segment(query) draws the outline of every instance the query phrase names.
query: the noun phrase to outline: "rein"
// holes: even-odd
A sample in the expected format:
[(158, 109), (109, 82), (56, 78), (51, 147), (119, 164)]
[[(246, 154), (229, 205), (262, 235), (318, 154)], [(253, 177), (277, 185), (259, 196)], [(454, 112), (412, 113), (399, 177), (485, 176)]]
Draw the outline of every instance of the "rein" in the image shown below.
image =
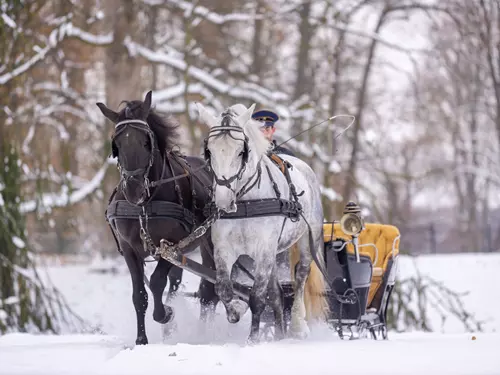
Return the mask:
[(168, 178), (158, 180), (147, 183), (149, 187), (156, 187), (161, 185), (167, 183), (183, 178), (188, 177), (188, 176), (194, 174), (192, 173), (198, 172), (207, 166), (207, 165), (206, 161), (204, 164), (199, 167), (185, 173)]
[[(132, 171), (124, 170), (118, 162), (118, 166), (121, 175), (121, 179), (126, 185), (128, 178), (142, 175), (144, 179), (144, 186), (148, 194), (148, 197), (151, 197), (150, 193), (150, 189), (171, 182), (187, 177), (192, 174), (198, 172), (207, 166), (206, 161), (204, 164), (197, 168), (175, 176), (167, 178), (162, 178), (155, 181), (150, 181), (148, 177), (149, 172), (154, 162), (155, 153), (159, 152), (159, 150), (156, 146), (155, 137), (153, 132), (147, 122), (139, 119), (131, 119), (118, 122), (115, 126), (115, 130), (122, 126), (127, 125), (145, 132), (147, 133), (150, 139), (152, 147), (148, 165), (144, 168), (140, 168)], [(164, 175), (167, 156), (163, 157), (163, 162), (162, 177)], [(124, 126), (122, 129), (116, 131), (113, 137), (113, 141), (125, 128)]]
[[(125, 170), (118, 161), (118, 167), (121, 176), (120, 181), (126, 186), (128, 179), (137, 176), (143, 176), (144, 186), (148, 200), (144, 199), (138, 204), (131, 203), (124, 190), (125, 200), (131, 206), (128, 208), (116, 205), (106, 212), (107, 220), (123, 217), (139, 218), (140, 228), (140, 237), (143, 243), (144, 250), (154, 256), (157, 252), (157, 248), (152, 239), (148, 229), (148, 224), (152, 208), (157, 211), (156, 217), (164, 217), (173, 218), (179, 221), (184, 225), (195, 226), (194, 217), (185, 208), (179, 185), (175, 182), (175, 190), (180, 203), (166, 202), (154, 202), (150, 203), (156, 191), (151, 196), (151, 189), (190, 176), (202, 182), (195, 174), (207, 166), (206, 162), (200, 166), (194, 169), (190, 168), (189, 164), (179, 161), (178, 155), (171, 151), (165, 151), (162, 164), (161, 178), (166, 174), (167, 163), (173, 177), (159, 179), (151, 182), (148, 177), (151, 167), (153, 166), (156, 154), (160, 151), (157, 147), (155, 135), (147, 122), (139, 119), (131, 119), (118, 122), (115, 126), (116, 131), (113, 137), (113, 151), (114, 156), (118, 156), (117, 150), (114, 144), (114, 139), (122, 133), (127, 126), (146, 132), (151, 142), (151, 150), (148, 164), (145, 168), (141, 168), (131, 171)], [(171, 161), (175, 161), (185, 172), (176, 176)], [(193, 180), (191, 177), (191, 191), (193, 198), (193, 212), (196, 207), (195, 199), (196, 193)], [(200, 233), (199, 229), (196, 234)]]
[[(237, 194), (236, 202), (237, 208), (236, 212), (230, 213), (222, 213), (215, 203), (207, 204), (205, 212), (209, 217), (205, 224), (210, 225), (218, 219), (236, 219), (266, 216), (284, 216), (282, 232), (287, 218), (296, 223), (301, 217), (307, 225), (309, 237), (309, 245), (312, 258), (325, 278), (328, 284), (332, 285), (328, 274), (319, 260), (315, 250), (311, 227), (303, 213), (299, 198), (303, 193), (298, 194), (290, 176), (288, 169), (292, 167), (290, 163), (285, 160), (283, 173), (290, 190), (290, 196), (288, 200), (282, 198), (277, 184), (274, 180), (267, 164), (266, 169), (277, 197), (268, 199), (237, 200), (252, 189), (261, 179), (261, 159), (259, 159), (256, 172), (251, 176), (243, 187)], [(209, 154), (207, 148), (208, 138), (222, 134), (229, 134), (234, 140), (243, 140), (246, 155), (243, 156), (241, 165), (237, 173), (228, 179), (223, 176), (223, 180), (213, 173), (214, 177), (218, 185), (226, 186), (231, 191), (230, 183), (236, 179), (240, 180), (245, 169), (248, 158), (248, 137), (244, 132), (243, 128), (229, 125), (229, 116), (225, 115), (221, 125), (212, 127), (205, 142), (205, 157), (209, 160)], [(351, 304), (356, 303), (357, 299), (355, 294), (339, 295), (332, 289), (332, 294), (340, 303)], [(183, 247), (172, 244), (164, 243), (161, 250), (165, 254), (172, 255)], [(244, 135), (244, 139), (235, 138), (230, 131), (236, 131)], [(317, 126), (338, 117), (334, 116), (313, 126)], [(204, 234), (206, 230), (202, 224)], [(256, 175), (255, 181), (250, 185)], [(344, 131), (352, 125), (352, 123)]]
[[(145, 190), (146, 190), (148, 201), (150, 200), (151, 196), (149, 185), (149, 179), (148, 177), (150, 170), (154, 163), (155, 154), (160, 150), (156, 147), (155, 136), (148, 123), (145, 121), (138, 119), (130, 119), (118, 122), (115, 126), (115, 133), (112, 139), (113, 156), (119, 156), (114, 141), (126, 128), (128, 126), (137, 129), (146, 133), (150, 139), (151, 147), (149, 161), (146, 167), (130, 171), (123, 168), (118, 159), (118, 167), (120, 174), (120, 180), (125, 187), (129, 179), (138, 176), (142, 176)], [(164, 164), (161, 172), (163, 177), (166, 162), (164, 159)], [(129, 201), (125, 192), (124, 193), (127, 201)], [(141, 203), (142, 203), (146, 200), (143, 199)]]

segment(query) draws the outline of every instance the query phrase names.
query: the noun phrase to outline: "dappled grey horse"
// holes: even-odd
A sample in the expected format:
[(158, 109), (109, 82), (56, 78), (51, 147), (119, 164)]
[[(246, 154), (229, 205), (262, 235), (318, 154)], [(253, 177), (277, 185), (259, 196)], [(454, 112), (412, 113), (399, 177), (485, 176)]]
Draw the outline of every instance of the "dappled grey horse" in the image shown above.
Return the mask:
[[(275, 314), (275, 335), (277, 339), (284, 336), (286, 329), (283, 317), (282, 291), (276, 273), (276, 255), (293, 247), (295, 260), (291, 259), (290, 269), (295, 271), (294, 300), (291, 319), (290, 332), (295, 338), (308, 336), (309, 330), (306, 319), (306, 306), (313, 315), (325, 317), (327, 313), (327, 303), (324, 296), (325, 282), (318, 267), (311, 267), (312, 258), (322, 262), (323, 231), (323, 213), (321, 200), (320, 185), (313, 170), (302, 160), (286, 155), (281, 155), (291, 166), (288, 170), (293, 186), (291, 186), (285, 175), (267, 155), (270, 145), (259, 129), (260, 124), (251, 118), (255, 105), (248, 108), (241, 104), (234, 105), (218, 116), (211, 115), (204, 106), (198, 103), (200, 119), (210, 127), (205, 146), (205, 158), (210, 164), (213, 176), (214, 205), (225, 214), (212, 225), (212, 237), (216, 270), (216, 292), (226, 308), (228, 321), (238, 322), (241, 314), (240, 301), (235, 299), (230, 278), (231, 268), (240, 255), (249, 255), (255, 262), (254, 282), (249, 301), (252, 319), (249, 341), (258, 341), (260, 332), (260, 317), (265, 308), (267, 298)], [(266, 202), (271, 205), (278, 201), (280, 197), (287, 197), (290, 202), (294, 202), (293, 185), (299, 193), (300, 214), (294, 221), (279, 213), (257, 217), (230, 216), (237, 214), (246, 200), (248, 207)], [(305, 303), (305, 293), (309, 293), (307, 307)]]

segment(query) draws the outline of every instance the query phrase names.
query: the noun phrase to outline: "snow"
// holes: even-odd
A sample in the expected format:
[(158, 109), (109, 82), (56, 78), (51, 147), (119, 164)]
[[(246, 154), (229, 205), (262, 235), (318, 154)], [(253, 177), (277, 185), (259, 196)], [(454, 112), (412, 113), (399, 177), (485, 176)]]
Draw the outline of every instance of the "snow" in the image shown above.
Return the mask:
[[(37, 46), (35, 54), (14, 69), (0, 76), (0, 85), (4, 85), (11, 80), (27, 72), (37, 63), (45, 58), (49, 52), (56, 48), (59, 42), (63, 41), (67, 37), (76, 37), (85, 42), (97, 45), (105, 45), (111, 43), (113, 40), (113, 34), (109, 33), (105, 35), (94, 35), (76, 27), (70, 22), (63, 23), (51, 32), (48, 38), (48, 43), (42, 48)], [(1, 18), (5, 21), (5, 18)]]
[[(69, 204), (69, 205), (77, 203), (88, 197), (100, 187), (108, 168), (111, 163), (107, 161), (105, 162), (90, 181), (80, 188), (71, 192), (70, 194), (63, 188), (59, 194), (53, 193), (47, 193), (42, 195), (40, 202), (41, 209), (50, 209), (54, 207), (63, 207)], [(32, 200), (30, 201), (22, 202), (20, 206), (20, 211), (23, 213), (32, 212), (37, 209), (37, 200)]]
[(234, 344), (224, 345), (200, 345), (180, 344), (169, 346), (157, 344), (146, 347), (126, 348), (121, 340), (116, 337), (81, 335), (57, 337), (44, 336), (38, 337), (25, 334), (14, 334), (0, 338), (0, 374), (118, 374), (122, 375), (131, 374), (215, 374), (219, 375), (250, 374), (373, 374), (457, 374), (498, 374), (500, 370), (500, 360), (497, 354), (499, 340), (497, 335), (480, 335), (473, 341), (470, 335), (451, 335), (446, 337), (429, 334), (399, 335), (390, 342), (372, 342), (368, 341), (348, 342), (318, 340), (305, 343), (292, 342), (270, 343), (243, 347)]
[(11, 305), (18, 304), (20, 302), (19, 298), (15, 296), (12, 296), (7, 298), (3, 301), (3, 305)]
[[(224, 14), (224, 15), (214, 12), (205, 7), (185, 1), (177, 0), (168, 2), (180, 9), (184, 10), (186, 18), (191, 17), (193, 13), (215, 24), (221, 25), (228, 22), (241, 21), (252, 21), (255, 19), (263, 19), (265, 16), (258, 15), (239, 13)], [(147, 1), (151, 4), (158, 4), (158, 2)]]
[(76, 37), (87, 43), (98, 45), (104, 45), (109, 44), (113, 42), (113, 33), (108, 33), (104, 35), (95, 35), (81, 29), (75, 26), (71, 23), (67, 23), (62, 25), (61, 24), (59, 37), (61, 41), (65, 36), (72, 37)]
[[(408, 257), (399, 263), (398, 272), (400, 276), (413, 275), (429, 276), (458, 293), (468, 293), (463, 298), (466, 309), (475, 313), (477, 319), (485, 321), (484, 328), (485, 332), (495, 332), (500, 334), (500, 317), (498, 313), (500, 309), (499, 293), (496, 285), (500, 285), (500, 275), (498, 271), (500, 267), (500, 253), (468, 253), (464, 254), (431, 255), (421, 256), (414, 259)], [(429, 313), (433, 330), (445, 333), (460, 333), (464, 331), (463, 326), (453, 316), (448, 316), (446, 321), (442, 323), (436, 310), (432, 309)]]
[(17, 26), (14, 20), (7, 15), (8, 14), (2, 13), (1, 12), (1, 17), (4, 23), (8, 26), (13, 29), (15, 29)]
[(26, 245), (24, 241), (20, 238), (16, 236), (14, 236), (13, 235), (12, 240), (14, 244), (17, 248), (21, 249), (25, 248)]
[(325, 196), (326, 196), (328, 200), (333, 201), (339, 201), (341, 200), (341, 196), (334, 190), (328, 187), (326, 187), (323, 185), (320, 186), (321, 190), (321, 193)]
[(12, 79), (13, 79), (29, 70), (33, 66), (40, 61), (44, 59), (47, 53), (53, 48), (49, 45), (44, 48), (39, 50), (33, 57), (29, 59), (24, 63), (20, 65), (11, 71), (0, 76), (0, 85), (4, 85)]
[[(264, 342), (255, 346), (246, 345), (245, 340), (248, 333), (249, 312), (238, 325), (229, 325), (219, 305), (214, 323), (203, 326), (198, 320), (198, 306), (192, 299), (179, 297), (172, 304), (176, 312), (175, 320), (179, 329), (163, 340), (160, 326), (152, 320), (152, 297), (146, 316), (146, 326), (150, 344), (146, 346), (135, 346), (135, 314), (132, 308), (130, 278), (122, 258), (115, 260), (95, 260), (89, 265), (48, 267), (48, 275), (68, 300), (70, 307), (103, 332), (99, 334), (33, 335), (21, 333), (12, 333), (0, 337), (0, 375), (53, 374), (136, 374), (140, 373), (203, 374), (345, 374), (440, 374), (500, 374), (500, 358), (497, 353), (500, 346), (500, 320), (498, 316), (499, 300), (492, 291), (500, 282), (500, 254), (459, 254), (442, 256), (401, 257), (398, 276), (403, 278), (415, 274), (417, 265), (419, 274), (432, 276), (457, 292), (471, 292), (463, 299), (466, 309), (476, 314), (478, 319), (488, 320), (483, 332), (467, 332), (452, 315), (441, 329), (439, 317), (431, 315), (432, 326), (437, 332), (429, 333), (418, 332), (390, 333), (389, 340), (384, 342), (371, 340), (341, 341), (336, 334), (322, 326), (314, 326), (308, 339), (301, 341), (289, 339), (279, 342)], [(198, 277), (184, 273), (181, 290), (192, 291), (198, 287)], [(102, 268), (114, 266), (116, 273), (109, 274), (101, 273)], [(146, 275), (150, 276), (156, 264), (147, 262)]]
[(225, 94), (235, 99), (250, 99), (260, 103), (266, 103), (273, 101), (285, 100), (288, 97), (283, 93), (271, 91), (251, 83), (238, 82), (238, 86), (234, 86), (228, 83), (222, 81), (204, 70), (188, 64), (183, 59), (176, 57), (176, 53), (171, 53), (167, 54), (160, 51), (153, 51), (131, 40), (130, 38), (126, 38), (124, 44), (131, 56), (140, 55), (145, 58), (150, 62), (161, 63), (165, 64), (173, 68), (186, 73), (201, 83), (220, 94)]

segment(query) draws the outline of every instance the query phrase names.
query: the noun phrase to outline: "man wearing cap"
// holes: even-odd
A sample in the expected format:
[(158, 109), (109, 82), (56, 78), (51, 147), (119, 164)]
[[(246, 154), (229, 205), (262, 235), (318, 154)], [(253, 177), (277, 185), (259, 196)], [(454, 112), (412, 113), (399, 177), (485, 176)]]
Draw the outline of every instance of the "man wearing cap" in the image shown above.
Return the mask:
[(252, 118), (257, 121), (262, 122), (261, 130), (264, 134), (267, 139), (273, 144), (273, 148), (272, 152), (279, 154), (286, 154), (292, 156), (296, 156), (292, 151), (284, 147), (277, 145), (276, 140), (273, 140), (273, 135), (276, 130), (275, 124), (279, 119), (278, 115), (272, 111), (268, 110), (261, 110), (256, 112), (252, 116)]
[[(279, 116), (272, 111), (268, 110), (262, 110), (255, 112), (252, 116), (253, 119), (262, 123), (261, 130), (264, 134), (267, 139), (273, 144), (273, 148), (270, 152), (277, 154), (285, 154), (296, 157), (296, 155), (290, 150), (284, 147), (277, 145), (276, 140), (273, 140), (273, 135), (276, 130), (275, 123), (279, 120)], [(283, 267), (286, 269), (288, 266), (289, 251), (286, 251), (276, 255), (278, 256), (276, 258), (279, 269)]]

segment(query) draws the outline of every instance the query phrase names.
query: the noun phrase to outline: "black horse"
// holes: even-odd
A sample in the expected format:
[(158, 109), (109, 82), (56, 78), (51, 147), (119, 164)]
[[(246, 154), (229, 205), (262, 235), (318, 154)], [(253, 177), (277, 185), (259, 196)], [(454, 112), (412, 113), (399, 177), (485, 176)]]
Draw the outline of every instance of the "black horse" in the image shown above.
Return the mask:
[[(175, 243), (187, 236), (194, 228), (206, 219), (203, 210), (205, 204), (209, 202), (212, 177), (202, 158), (182, 155), (174, 150), (178, 126), (171, 117), (163, 118), (151, 108), (151, 91), (146, 94), (145, 100), (125, 101), (126, 106), (118, 113), (108, 108), (102, 102), (97, 104), (104, 116), (115, 124), (115, 131), (112, 138), (112, 156), (118, 158), (118, 167), (120, 174), (120, 181), (110, 198), (106, 215), (120, 251), (124, 257), (132, 278), (133, 293), (132, 297), (137, 317), (137, 333), (136, 344), (148, 344), (145, 326), (145, 315), (148, 304), (148, 295), (145, 288), (144, 275), (144, 260), (154, 252), (154, 246), (158, 246), (161, 239), (165, 239)], [(173, 319), (173, 308), (163, 305), (162, 296), (167, 283), (167, 274), (171, 282), (169, 296), (178, 288), (182, 277), (182, 270), (166, 260), (160, 258), (150, 280), (150, 287), (154, 300), (153, 319), (163, 325)], [(213, 313), (218, 302), (213, 284), (202, 278), (198, 292), (201, 302), (200, 319), (206, 319), (208, 313)], [(209, 230), (206, 235), (192, 243), (191, 251), (200, 245), (203, 265), (215, 269), (213, 258), (213, 246)]]

